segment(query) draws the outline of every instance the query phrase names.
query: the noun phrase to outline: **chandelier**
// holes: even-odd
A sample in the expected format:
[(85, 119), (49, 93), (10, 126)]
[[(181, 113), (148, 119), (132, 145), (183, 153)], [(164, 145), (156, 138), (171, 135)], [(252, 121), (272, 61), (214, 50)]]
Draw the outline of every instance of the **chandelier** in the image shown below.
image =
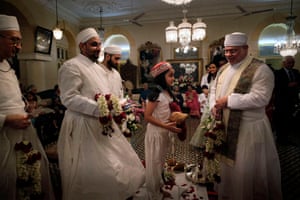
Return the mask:
[(274, 51), (275, 53), (279, 53), (282, 57), (289, 56), (295, 56), (299, 50), (300, 48), (300, 40), (296, 37), (294, 29), (295, 21), (295, 20), (297, 16), (292, 15), (293, 1), (294, 0), (291, 0), (291, 7), (290, 16), (289, 16), (285, 19), (287, 20), (286, 24), (287, 28), (287, 33), (285, 37), (285, 40), (275, 43), (274, 47)]
[(53, 34), (55, 39), (57, 40), (61, 40), (63, 36), (63, 31), (59, 28), (58, 24), (59, 26), (58, 21), (58, 13), (57, 4), (57, 0), (56, 1), (56, 26), (53, 30)]
[(193, 0), (162, 0), (163, 2), (174, 5), (184, 5), (189, 3)]
[(206, 35), (206, 27), (207, 27), (205, 23), (203, 23), (201, 18), (197, 18), (197, 22), (193, 24), (189, 23), (186, 17), (187, 9), (183, 9), (184, 18), (182, 19), (182, 23), (180, 23), (177, 28), (174, 24), (174, 21), (170, 21), (168, 26), (165, 30), (166, 42), (169, 43), (177, 43), (178, 40), (181, 45), (183, 49), (184, 48), (188, 47), (192, 40), (193, 41), (200, 41), (204, 39)]

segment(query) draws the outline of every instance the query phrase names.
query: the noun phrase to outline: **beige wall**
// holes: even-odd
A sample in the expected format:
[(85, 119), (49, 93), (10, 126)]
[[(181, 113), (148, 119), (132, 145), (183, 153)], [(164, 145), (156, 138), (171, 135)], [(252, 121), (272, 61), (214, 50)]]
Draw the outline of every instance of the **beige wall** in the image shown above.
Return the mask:
[[(5, 0), (1, 2), (1, 13), (12, 14), (17, 15), (22, 30), (22, 34), (24, 39), (22, 52), (19, 56), (21, 68), (21, 82), (26, 85), (33, 84), (37, 85), (38, 90), (42, 90), (52, 88), (57, 82), (57, 72), (59, 60), (56, 59), (56, 46), (63, 46), (68, 49), (69, 57), (75, 56), (77, 49), (75, 43), (75, 36), (83, 26), (70, 21), (64, 20), (64, 39), (60, 41), (53, 40), (51, 54), (45, 55), (34, 53), (34, 32), (37, 25), (52, 30), (55, 25), (55, 12), (47, 10), (43, 7), (36, 4), (34, 0)], [(241, 17), (210, 19), (203, 19), (207, 26), (207, 37), (202, 41), (193, 45), (200, 47), (200, 55), (204, 62), (204, 66), (209, 60), (209, 45), (214, 41), (222, 37), (228, 33), (237, 31), (246, 33), (249, 37), (250, 54), (254, 56), (258, 56), (258, 46), (257, 42), (260, 33), (264, 27), (272, 23), (285, 22), (286, 13), (273, 16), (273, 13), (263, 14)], [(173, 49), (178, 46), (171, 44), (166, 44), (164, 30), (168, 26), (168, 22), (164, 23), (146, 24), (142, 27), (132, 25), (113, 27), (105, 26), (106, 33), (105, 37), (116, 33), (125, 35), (129, 39), (132, 51), (131, 50), (130, 59), (136, 66), (138, 63), (138, 53), (137, 51), (138, 47), (148, 41), (158, 44), (162, 47), (162, 60), (173, 59)], [(300, 54), (296, 55), (296, 67), (300, 70)], [(300, 34), (300, 27), (299, 18), (297, 18), (296, 25), (296, 32)], [(300, 15), (299, 10), (296, 15)], [(264, 60), (269, 58), (260, 58)]]

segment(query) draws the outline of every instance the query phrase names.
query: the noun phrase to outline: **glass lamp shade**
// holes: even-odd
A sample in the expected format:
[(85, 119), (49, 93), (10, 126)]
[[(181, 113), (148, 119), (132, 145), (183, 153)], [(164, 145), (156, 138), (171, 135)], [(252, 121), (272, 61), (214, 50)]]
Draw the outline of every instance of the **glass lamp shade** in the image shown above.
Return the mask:
[(206, 35), (206, 27), (207, 27), (205, 23), (203, 23), (201, 18), (197, 18), (197, 21), (194, 25), (193, 23), (192, 32), (192, 40), (195, 41), (199, 41), (204, 39)]
[(189, 23), (188, 23), (186, 18), (184, 18), (181, 24), (178, 25), (178, 32), (179, 42), (180, 42), (182, 46), (188, 46), (191, 41), (191, 33), (192, 25)]
[(169, 25), (165, 30), (166, 42), (169, 43), (176, 43), (177, 41), (177, 36), (178, 38), (177, 31), (177, 27), (175, 26), (173, 21), (170, 21)]
[(63, 36), (63, 31), (57, 27), (55, 29), (54, 27), (53, 34), (55, 39), (57, 40), (61, 40)]
[(289, 48), (285, 48), (280, 50), (280, 54), (282, 57), (289, 56), (295, 56), (296, 55), (298, 51), (297, 48), (291, 48), (293, 47)]
[(185, 5), (191, 2), (193, 0), (162, 0), (163, 2), (174, 5)]

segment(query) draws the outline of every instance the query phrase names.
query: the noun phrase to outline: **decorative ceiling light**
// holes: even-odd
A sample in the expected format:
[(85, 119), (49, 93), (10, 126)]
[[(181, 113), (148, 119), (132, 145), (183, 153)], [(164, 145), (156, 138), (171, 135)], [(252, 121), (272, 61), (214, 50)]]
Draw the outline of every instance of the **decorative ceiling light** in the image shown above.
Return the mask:
[(300, 40), (296, 38), (295, 32), (294, 30), (295, 20), (297, 16), (292, 15), (293, 4), (293, 0), (291, 0), (291, 7), (290, 16), (289, 16), (286, 18), (287, 22), (286, 21), (287, 29), (287, 33), (286, 37), (284, 41), (278, 42), (276, 43), (274, 48), (275, 53), (279, 53), (282, 57), (289, 56), (295, 56), (299, 50), (300, 48)]
[(98, 29), (99, 36), (103, 44), (104, 41), (104, 38), (105, 30), (103, 26), (102, 25), (102, 17), (103, 9), (101, 5), (99, 9), (100, 15), (100, 25)]
[(174, 5), (185, 5), (191, 2), (193, 0), (162, 0), (163, 2)]
[(182, 48), (188, 47), (192, 40), (193, 41), (199, 41), (204, 39), (206, 35), (206, 24), (202, 22), (201, 18), (198, 18), (196, 23), (192, 25), (193, 24), (189, 23), (186, 17), (187, 11), (186, 9), (183, 9), (184, 19), (183, 17), (182, 23), (178, 25), (178, 27), (175, 26), (173, 21), (171, 21), (169, 25), (165, 30), (166, 42), (169, 43), (176, 43), (178, 39), (180, 44), (181, 44)]
[(53, 34), (55, 39), (57, 40), (61, 40), (63, 36), (63, 31), (59, 28), (58, 23), (58, 13), (57, 4), (57, 0), (56, 1), (56, 26), (53, 30)]

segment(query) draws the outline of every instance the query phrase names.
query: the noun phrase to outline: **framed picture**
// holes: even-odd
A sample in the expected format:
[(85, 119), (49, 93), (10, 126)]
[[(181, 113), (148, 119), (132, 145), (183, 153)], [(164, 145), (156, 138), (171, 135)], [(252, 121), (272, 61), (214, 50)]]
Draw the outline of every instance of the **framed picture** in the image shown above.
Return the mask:
[(51, 52), (51, 48), (53, 35), (52, 31), (42, 27), (38, 26), (37, 26), (35, 34), (35, 52), (40, 53), (46, 54), (50, 54)]
[(189, 77), (190, 80), (191, 78), (193, 82), (200, 82), (202, 76), (203, 60), (201, 59), (180, 60), (173, 59), (175, 60), (168, 60), (169, 63), (172, 64), (172, 65), (175, 70), (175, 79), (177, 79), (181, 77)]

